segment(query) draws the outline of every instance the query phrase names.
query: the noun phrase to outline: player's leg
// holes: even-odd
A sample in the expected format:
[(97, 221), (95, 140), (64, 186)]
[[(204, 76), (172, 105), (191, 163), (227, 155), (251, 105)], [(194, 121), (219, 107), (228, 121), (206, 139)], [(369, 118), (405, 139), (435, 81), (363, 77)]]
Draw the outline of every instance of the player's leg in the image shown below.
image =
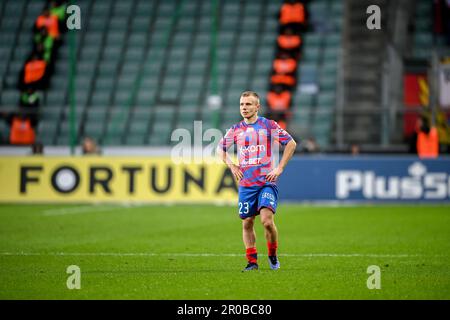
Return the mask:
[(277, 243), (278, 241), (278, 233), (274, 220), (274, 215), (271, 209), (264, 207), (260, 210), (261, 222), (263, 224), (264, 228), (265, 237), (268, 243)]
[(274, 214), (272, 210), (266, 207), (262, 207), (260, 211), (261, 221), (264, 227), (265, 237), (267, 242), (269, 263), (270, 268), (274, 270), (279, 269), (280, 265), (277, 257), (278, 239), (278, 231), (274, 221)]
[(251, 216), (242, 220), (243, 232), (243, 240), (246, 250), (246, 256), (248, 263), (246, 267), (243, 271), (255, 270), (258, 269), (257, 259), (256, 240), (256, 236), (254, 228), (254, 224), (255, 216)]
[(252, 188), (242, 188), (242, 186), (239, 190), (239, 215), (242, 220), (242, 228), (243, 240), (246, 251), (246, 256), (248, 263), (246, 267), (243, 271), (255, 270), (258, 269), (257, 259), (256, 240), (256, 236), (254, 228), (254, 223), (255, 217), (258, 213), (257, 206), (257, 198), (258, 192)]
[(278, 188), (274, 185), (269, 185), (262, 188), (258, 197), (258, 207), (261, 218), (261, 221), (264, 227), (265, 237), (267, 242), (269, 261), (269, 265), (271, 269), (278, 269), (280, 266), (277, 256), (278, 240), (278, 231), (274, 221), (274, 217), (276, 210), (277, 206), (278, 194)]
[(256, 246), (256, 236), (254, 228), (254, 224), (255, 216), (251, 216), (253, 217), (249, 217), (242, 220), (243, 232), (243, 241), (246, 249), (253, 248), (257, 247)]

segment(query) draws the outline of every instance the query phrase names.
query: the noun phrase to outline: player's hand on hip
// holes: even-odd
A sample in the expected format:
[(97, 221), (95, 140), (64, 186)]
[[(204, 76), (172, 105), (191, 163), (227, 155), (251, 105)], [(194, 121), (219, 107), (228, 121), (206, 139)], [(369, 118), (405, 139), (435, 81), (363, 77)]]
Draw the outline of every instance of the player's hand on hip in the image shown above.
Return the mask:
[(270, 172), (266, 175), (266, 180), (269, 182), (275, 182), (279, 176), (280, 176), (283, 171), (281, 168), (277, 167)]
[(234, 164), (232, 164), (231, 166), (230, 164), (230, 169), (232, 172), (234, 176), (238, 181), (243, 178), (243, 174), (239, 166), (238, 166)]

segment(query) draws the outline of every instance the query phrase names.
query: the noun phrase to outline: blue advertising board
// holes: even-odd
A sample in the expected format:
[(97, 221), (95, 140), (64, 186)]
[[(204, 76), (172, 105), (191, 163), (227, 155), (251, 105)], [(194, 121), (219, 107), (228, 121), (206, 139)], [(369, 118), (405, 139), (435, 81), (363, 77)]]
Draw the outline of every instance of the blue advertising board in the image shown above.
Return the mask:
[(416, 157), (372, 156), (353, 157), (349, 156), (307, 156), (293, 158), (279, 179), (280, 199), (287, 201), (346, 201), (369, 202), (450, 202), (450, 158), (445, 157), (432, 160), (423, 160)]

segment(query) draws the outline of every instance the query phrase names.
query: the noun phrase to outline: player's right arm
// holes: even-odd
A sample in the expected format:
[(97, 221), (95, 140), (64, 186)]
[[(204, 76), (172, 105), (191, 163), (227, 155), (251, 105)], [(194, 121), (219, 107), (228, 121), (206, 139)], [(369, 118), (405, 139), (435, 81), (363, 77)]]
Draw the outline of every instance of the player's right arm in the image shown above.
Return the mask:
[(234, 129), (233, 127), (229, 129), (225, 135), (221, 140), (218, 145), (217, 149), (217, 153), (223, 162), (228, 166), (235, 178), (239, 181), (243, 177), (243, 173), (238, 165), (234, 164), (232, 160), (227, 152), (231, 145), (235, 143), (234, 134)]

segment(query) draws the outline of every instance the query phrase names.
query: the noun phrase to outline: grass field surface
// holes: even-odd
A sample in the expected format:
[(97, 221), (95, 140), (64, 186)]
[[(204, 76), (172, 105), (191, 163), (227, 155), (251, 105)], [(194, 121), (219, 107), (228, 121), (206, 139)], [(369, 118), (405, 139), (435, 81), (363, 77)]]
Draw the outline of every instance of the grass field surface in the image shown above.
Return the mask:
[[(7, 299), (446, 299), (450, 299), (450, 206), (391, 206), (323, 207), (281, 204), (276, 217), (279, 234), (279, 254), (281, 269), (277, 271), (270, 270), (267, 261), (267, 250), (261, 223), (256, 224), (259, 271), (241, 273), (246, 264), (241, 236), (241, 222), (237, 215), (235, 207), (199, 205), (168, 206), (54, 205), (0, 205), (0, 299)], [(81, 274), (81, 289), (68, 290), (66, 283), (70, 274), (65, 272), (70, 265), (79, 266)], [(381, 268), (381, 289), (367, 289), (368, 269), (372, 264)]]

